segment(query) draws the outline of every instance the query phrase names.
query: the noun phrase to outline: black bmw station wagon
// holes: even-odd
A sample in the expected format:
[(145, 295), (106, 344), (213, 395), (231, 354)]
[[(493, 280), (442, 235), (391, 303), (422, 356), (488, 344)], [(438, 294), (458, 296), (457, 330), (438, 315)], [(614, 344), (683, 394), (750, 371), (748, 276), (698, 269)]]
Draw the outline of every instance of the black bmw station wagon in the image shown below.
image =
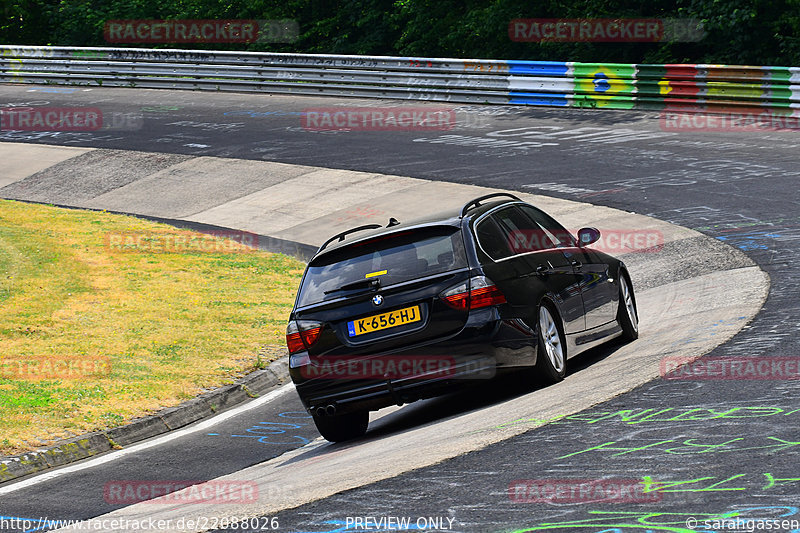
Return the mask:
[(289, 320), (286, 337), (290, 358), (290, 374), (301, 400), (324, 438), (338, 442), (363, 435), (367, 431), (369, 411), (451, 392), (455, 386), (492, 377), (499, 371), (528, 368), (543, 382), (557, 382), (565, 377), (567, 359), (610, 339), (635, 340), (638, 336), (638, 315), (630, 277), (622, 261), (588, 247), (601, 237), (597, 228), (581, 228), (576, 238), (546, 213), (504, 192), (473, 199), (458, 212), (404, 224), (392, 218), (386, 226), (375, 224), (357, 227), (332, 237), (320, 247), (307, 266)]

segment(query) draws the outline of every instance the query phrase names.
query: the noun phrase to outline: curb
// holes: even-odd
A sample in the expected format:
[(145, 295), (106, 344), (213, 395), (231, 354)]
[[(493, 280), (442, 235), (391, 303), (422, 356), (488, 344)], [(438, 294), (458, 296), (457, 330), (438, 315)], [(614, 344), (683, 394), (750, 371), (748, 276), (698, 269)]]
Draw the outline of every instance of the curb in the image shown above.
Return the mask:
[(25, 476), (85, 459), (111, 450), (116, 449), (181, 428), (257, 397), (288, 380), (288, 354), (270, 363), (266, 369), (254, 371), (233, 383), (202, 394), (177, 406), (164, 409), (153, 415), (137, 419), (127, 425), (104, 431), (93, 432), (61, 441), (54, 445), (31, 452), (5, 458), (0, 461), (0, 485)]

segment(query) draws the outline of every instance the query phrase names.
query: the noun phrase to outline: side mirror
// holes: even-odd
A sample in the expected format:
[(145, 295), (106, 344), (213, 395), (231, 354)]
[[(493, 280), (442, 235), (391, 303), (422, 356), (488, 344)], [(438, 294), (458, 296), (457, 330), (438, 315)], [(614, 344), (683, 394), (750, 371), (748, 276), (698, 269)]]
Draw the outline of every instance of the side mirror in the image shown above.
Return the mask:
[(578, 231), (578, 236), (579, 246), (584, 247), (592, 244), (596, 242), (600, 239), (601, 234), (599, 230), (595, 228), (589, 227), (591, 228), (583, 228)]

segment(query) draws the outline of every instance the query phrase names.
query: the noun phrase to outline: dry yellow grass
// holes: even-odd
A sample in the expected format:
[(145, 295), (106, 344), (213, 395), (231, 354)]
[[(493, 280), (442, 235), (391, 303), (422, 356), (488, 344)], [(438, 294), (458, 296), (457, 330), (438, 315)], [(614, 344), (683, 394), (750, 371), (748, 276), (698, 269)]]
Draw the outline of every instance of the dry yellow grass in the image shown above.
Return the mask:
[[(226, 243), (223, 252), (200, 251), (190, 246), (167, 246), (168, 253), (153, 253), (150, 243), (189, 242), (190, 232), (130, 217), (0, 200), (0, 455), (19, 453), (63, 437), (119, 425), (130, 419), (182, 402), (205, 389), (226, 384), (263, 363), (284, 344), (285, 324), (304, 265), (291, 257), (257, 251), (244, 251), (240, 245)], [(109, 365), (72, 380), (56, 362), (84, 361), (105, 358)], [(114, 245), (120, 234), (146, 235), (152, 240), (126, 252)], [(42, 364), (50, 364), (55, 371), (44, 373)]]

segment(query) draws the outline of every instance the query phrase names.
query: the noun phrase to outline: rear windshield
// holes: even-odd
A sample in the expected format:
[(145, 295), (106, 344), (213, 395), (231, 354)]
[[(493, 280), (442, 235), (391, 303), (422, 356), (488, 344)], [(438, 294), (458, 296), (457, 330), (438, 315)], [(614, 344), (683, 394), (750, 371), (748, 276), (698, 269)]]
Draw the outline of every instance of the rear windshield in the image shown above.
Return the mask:
[[(380, 288), (422, 277), (465, 267), (467, 263), (460, 229), (449, 226), (438, 226), (421, 230), (407, 231), (366, 241), (324, 255), (310, 264), (301, 287), (298, 302), (299, 307), (370, 290), (370, 280), (379, 280)], [(349, 284), (355, 284), (342, 290), (337, 290)]]

